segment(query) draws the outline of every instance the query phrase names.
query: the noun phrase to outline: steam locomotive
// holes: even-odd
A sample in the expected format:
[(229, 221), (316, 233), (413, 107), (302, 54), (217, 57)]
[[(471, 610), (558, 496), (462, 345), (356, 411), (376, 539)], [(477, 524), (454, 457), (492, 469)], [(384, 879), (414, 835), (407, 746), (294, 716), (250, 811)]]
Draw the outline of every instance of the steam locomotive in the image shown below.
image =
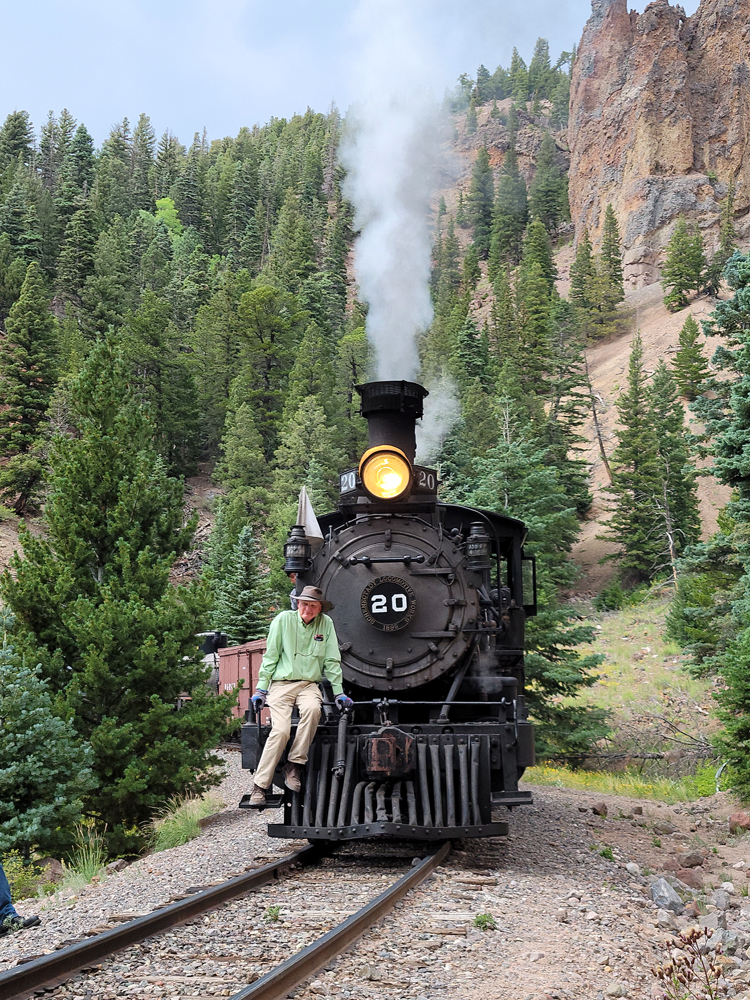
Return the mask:
[[(321, 722), (312, 745), (300, 794), (286, 791), (268, 805), (284, 805), (283, 823), (268, 825), (269, 836), (334, 841), (368, 838), (441, 839), (505, 835), (509, 825), (492, 820), (493, 806), (515, 806), (531, 802), (531, 794), (517, 789), (525, 768), (534, 764), (534, 726), (528, 721), (524, 695), (524, 618), (536, 614), (534, 560), (523, 553), (525, 526), (517, 519), (438, 500), (436, 470), (415, 465), (415, 423), (422, 415), (426, 388), (409, 381), (377, 381), (358, 386), (362, 414), (368, 420), (369, 446), (356, 469), (341, 473), (339, 508), (319, 519), (325, 542), (314, 555), (302, 526), (295, 526), (285, 546), (285, 569), (297, 573), (297, 593), (308, 583), (320, 587), (330, 601), (340, 647), (345, 690), (354, 701), (353, 711), (339, 714), (328, 685)], [(270, 727), (248, 719), (241, 730), (242, 766), (254, 771)], [(280, 770), (274, 783), (284, 788)]]

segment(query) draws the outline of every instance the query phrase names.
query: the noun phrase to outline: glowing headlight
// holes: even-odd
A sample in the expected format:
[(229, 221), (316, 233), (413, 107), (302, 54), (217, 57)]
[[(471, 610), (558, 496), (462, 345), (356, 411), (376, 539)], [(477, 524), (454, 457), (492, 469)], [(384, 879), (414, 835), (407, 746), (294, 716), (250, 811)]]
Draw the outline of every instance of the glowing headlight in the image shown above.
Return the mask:
[(396, 500), (408, 495), (411, 488), (412, 476), (411, 465), (403, 452), (393, 446), (381, 446), (368, 450), (362, 458), (359, 471), (363, 487), (375, 499)]

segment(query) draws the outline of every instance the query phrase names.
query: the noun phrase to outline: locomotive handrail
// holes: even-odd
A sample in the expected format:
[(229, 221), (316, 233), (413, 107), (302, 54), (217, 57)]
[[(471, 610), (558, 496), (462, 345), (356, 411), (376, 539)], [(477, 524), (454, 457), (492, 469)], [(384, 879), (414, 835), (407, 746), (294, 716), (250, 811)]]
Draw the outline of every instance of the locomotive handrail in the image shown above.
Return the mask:
[(376, 563), (402, 563), (408, 567), (412, 562), (421, 563), (425, 561), (424, 554), (415, 555), (393, 556), (373, 558), (369, 556), (352, 556), (342, 565), (355, 565), (360, 564), (368, 567)]

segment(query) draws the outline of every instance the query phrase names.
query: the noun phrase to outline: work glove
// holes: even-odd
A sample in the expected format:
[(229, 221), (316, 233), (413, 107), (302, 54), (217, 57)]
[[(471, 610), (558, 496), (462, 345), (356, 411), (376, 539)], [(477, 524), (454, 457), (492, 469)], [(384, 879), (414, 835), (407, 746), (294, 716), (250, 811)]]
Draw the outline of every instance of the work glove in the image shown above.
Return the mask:
[(335, 703), (339, 710), (343, 712), (343, 711), (352, 709), (354, 704), (351, 698), (350, 698), (343, 693), (335, 697)]
[(264, 707), (266, 703), (266, 697), (268, 693), (266, 690), (260, 689), (256, 689), (250, 700), (257, 715)]

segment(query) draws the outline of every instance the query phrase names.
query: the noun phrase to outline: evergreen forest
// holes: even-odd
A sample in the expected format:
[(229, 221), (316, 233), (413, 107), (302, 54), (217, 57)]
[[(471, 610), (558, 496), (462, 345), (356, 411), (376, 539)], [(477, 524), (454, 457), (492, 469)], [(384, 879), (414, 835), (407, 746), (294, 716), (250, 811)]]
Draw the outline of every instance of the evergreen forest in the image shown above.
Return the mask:
[[(376, 375), (350, 262), (356, 235), (337, 152), (348, 125), (335, 107), (268, 122), (216, 141), (197, 133), (187, 146), (169, 131), (158, 137), (147, 115), (117, 123), (98, 150), (84, 124), (65, 109), (35, 128), (24, 110), (7, 115), (0, 136), (0, 515), (19, 524), (21, 547), (2, 576), (3, 622), (0, 765), (0, 851), (64, 851), (82, 814), (104, 829), (111, 854), (136, 852), (143, 844), (143, 825), (171, 796), (202, 792), (221, 779), (214, 747), (227, 732), (230, 697), (209, 695), (196, 633), (222, 629), (235, 644), (261, 637), (290, 590), (280, 555), (304, 485), (318, 513), (337, 503), (339, 471), (357, 464), (367, 441), (354, 386)], [(621, 331), (624, 292), (620, 232), (610, 206), (597, 248), (584, 231), (577, 241), (568, 297), (558, 294), (554, 249), (572, 238), (563, 140), (574, 52), (551, 61), (548, 43), (540, 38), (528, 66), (515, 50), (510, 67), (461, 77), (450, 102), (458, 135), (480, 139), (485, 121), (503, 129), (499, 166), (480, 141), (469, 182), (449, 211), (444, 197), (435, 205), (432, 278), (433, 323), (419, 335), (420, 382), (454, 396), (458, 416), (431, 457), (440, 470), (442, 497), (523, 518), (538, 565), (539, 615), (528, 624), (527, 678), (540, 756), (580, 761), (608, 731), (607, 714), (574, 699), (596, 680), (599, 655), (579, 652), (593, 629), (566, 598), (577, 574), (570, 553), (591, 503), (588, 467), (581, 457), (582, 425), (597, 410), (583, 348)], [(601, 452), (609, 470), (619, 591), (664, 578), (680, 579), (674, 629), (689, 629), (703, 670), (729, 647), (727, 676), (746, 677), (746, 507), (742, 470), (748, 266), (728, 240), (723, 260), (737, 296), (717, 310), (715, 324), (740, 346), (725, 359), (732, 378), (709, 396), (697, 325), (686, 322), (675, 363), (646, 374), (639, 339), (634, 340), (615, 450)], [(684, 428), (684, 402), (708, 409), (706, 442), (724, 479), (738, 490), (719, 537), (700, 546), (693, 445)], [(196, 516), (186, 507), (184, 480), (199, 474), (210, 477), (218, 492), (209, 542), (195, 542)], [(750, 705), (745, 679), (723, 701), (728, 728), (747, 743)], [(671, 307), (702, 286), (694, 245), (692, 271), (668, 287)], [(170, 576), (177, 558), (196, 552), (198, 571), (178, 586)], [(520, 165), (517, 139), (521, 132), (536, 154)], [(173, 707), (183, 691), (193, 696), (179, 712)]]

